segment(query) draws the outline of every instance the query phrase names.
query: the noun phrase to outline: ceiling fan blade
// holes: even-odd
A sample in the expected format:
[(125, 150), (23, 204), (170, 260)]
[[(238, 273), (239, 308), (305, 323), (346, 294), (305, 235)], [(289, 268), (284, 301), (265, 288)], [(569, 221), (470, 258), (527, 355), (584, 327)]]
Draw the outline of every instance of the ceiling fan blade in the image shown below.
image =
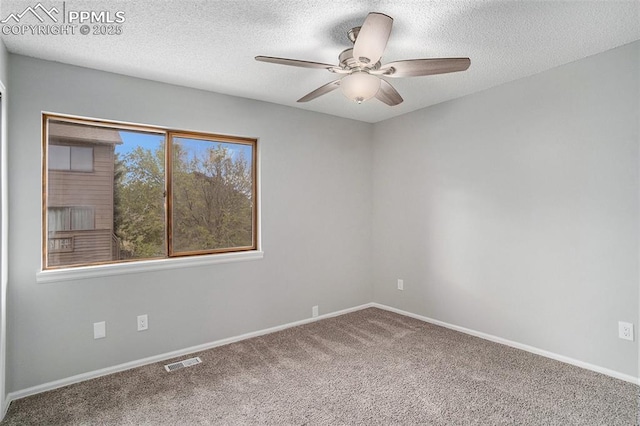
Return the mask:
[(384, 51), (391, 32), (393, 22), (393, 18), (380, 13), (369, 13), (360, 29), (355, 42), (353, 50), (353, 57), (360, 62), (374, 64), (380, 60)]
[(456, 72), (467, 70), (470, 65), (470, 58), (439, 58), (437, 59), (418, 59), (398, 61), (383, 65), (380, 69), (371, 74), (381, 74), (385, 76), (394, 78), (405, 77), (422, 76)]
[(318, 88), (299, 99), (297, 102), (307, 102), (332, 91), (336, 89), (340, 86), (340, 78), (324, 85)]
[(330, 69), (335, 67), (334, 65), (315, 62), (283, 58), (264, 56), (256, 56), (255, 60), (263, 62), (273, 63), (277, 64), (308, 68)]
[(390, 106), (394, 106), (399, 104), (403, 102), (403, 99), (400, 95), (389, 83), (382, 79), (381, 78), (381, 83), (380, 88), (375, 96), (377, 99)]

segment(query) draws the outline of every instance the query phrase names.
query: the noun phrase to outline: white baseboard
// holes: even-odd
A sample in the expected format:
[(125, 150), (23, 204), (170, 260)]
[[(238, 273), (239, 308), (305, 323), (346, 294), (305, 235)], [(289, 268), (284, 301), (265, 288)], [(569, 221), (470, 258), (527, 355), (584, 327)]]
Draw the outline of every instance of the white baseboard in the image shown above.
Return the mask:
[(166, 360), (191, 354), (213, 348), (283, 330), (289, 328), (314, 322), (320, 320), (342, 315), (364, 309), (374, 305), (369, 303), (354, 307), (321, 315), (314, 318), (309, 318), (261, 330), (227, 338), (183, 349), (141, 359), (98, 370), (88, 372), (9, 393), (6, 398), (2, 413), (2, 419), (12, 401), (65, 386), (123, 371)]
[(9, 393), (4, 402), (1, 413), (3, 419), (12, 401), (65, 386), (138, 367), (179, 357), (259, 336), (310, 323), (327, 318), (338, 316), (368, 308), (373, 307), (389, 311), (484, 339), (519, 349), (603, 374), (635, 384), (640, 384), (639, 379), (633, 376), (588, 363), (541, 349), (470, 329), (451, 324), (377, 303), (369, 303), (342, 310), (265, 329), (219, 340), (122, 364), (73, 376)]
[(414, 318), (425, 322), (440, 326), (460, 332), (522, 350), (549, 358), (599, 373), (635, 384), (640, 384), (640, 379), (630, 375), (588, 363), (562, 355), (517, 342), (463, 327), (458, 326), (434, 319), (402, 310), (378, 303), (371, 303), (371, 306), (393, 312), (402, 315)]

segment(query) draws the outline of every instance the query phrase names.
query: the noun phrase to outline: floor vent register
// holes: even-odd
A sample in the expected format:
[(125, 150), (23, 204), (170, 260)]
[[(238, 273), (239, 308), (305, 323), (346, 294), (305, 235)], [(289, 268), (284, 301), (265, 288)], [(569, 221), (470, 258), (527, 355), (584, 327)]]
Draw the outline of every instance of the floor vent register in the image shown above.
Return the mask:
[(167, 372), (170, 372), (187, 367), (188, 367), (199, 364), (203, 361), (198, 357), (193, 357), (195, 358), (192, 358), (169, 364), (168, 364), (164, 366)]

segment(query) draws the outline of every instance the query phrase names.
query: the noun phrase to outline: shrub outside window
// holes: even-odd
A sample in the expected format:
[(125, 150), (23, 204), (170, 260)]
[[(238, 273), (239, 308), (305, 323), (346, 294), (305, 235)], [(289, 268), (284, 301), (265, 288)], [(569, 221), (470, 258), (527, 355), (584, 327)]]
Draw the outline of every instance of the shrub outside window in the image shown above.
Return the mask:
[(161, 128), (73, 118), (44, 114), (43, 119), (43, 270), (184, 256), (257, 250), (256, 139), (170, 130)]

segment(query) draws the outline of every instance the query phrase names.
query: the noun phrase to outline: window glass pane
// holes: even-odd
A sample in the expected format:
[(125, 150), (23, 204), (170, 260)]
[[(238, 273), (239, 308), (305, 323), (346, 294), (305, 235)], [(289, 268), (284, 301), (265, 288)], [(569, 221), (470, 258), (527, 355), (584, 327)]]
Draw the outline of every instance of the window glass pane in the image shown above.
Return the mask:
[(235, 248), (252, 248), (254, 244), (253, 237), (253, 201), (252, 144), (220, 142), (194, 138), (174, 137), (173, 145), (172, 175), (173, 179), (172, 198), (173, 221), (172, 231), (173, 253), (182, 253), (198, 251), (218, 251)]
[(156, 134), (131, 131), (119, 131), (124, 144), (117, 146), (115, 151), (116, 157), (114, 196), (114, 229), (119, 245), (119, 260), (152, 258), (166, 255), (165, 229), (165, 136)]
[(49, 145), (48, 150), (48, 168), (55, 170), (70, 170), (70, 146)]
[(70, 164), (71, 170), (78, 171), (93, 171), (93, 147), (84, 147), (72, 146), (71, 149), (71, 155)]
[[(165, 255), (164, 218), (164, 134), (150, 134), (55, 120), (48, 120), (48, 130), (49, 167), (52, 157), (58, 159), (65, 148), (69, 164), (66, 170), (52, 170), (51, 166), (47, 175), (47, 203), (55, 207), (47, 209), (48, 240), (47, 247), (55, 248), (47, 253), (46, 262), (47, 267), (113, 262), (131, 259), (160, 257)], [(62, 249), (62, 238), (73, 242)]]

